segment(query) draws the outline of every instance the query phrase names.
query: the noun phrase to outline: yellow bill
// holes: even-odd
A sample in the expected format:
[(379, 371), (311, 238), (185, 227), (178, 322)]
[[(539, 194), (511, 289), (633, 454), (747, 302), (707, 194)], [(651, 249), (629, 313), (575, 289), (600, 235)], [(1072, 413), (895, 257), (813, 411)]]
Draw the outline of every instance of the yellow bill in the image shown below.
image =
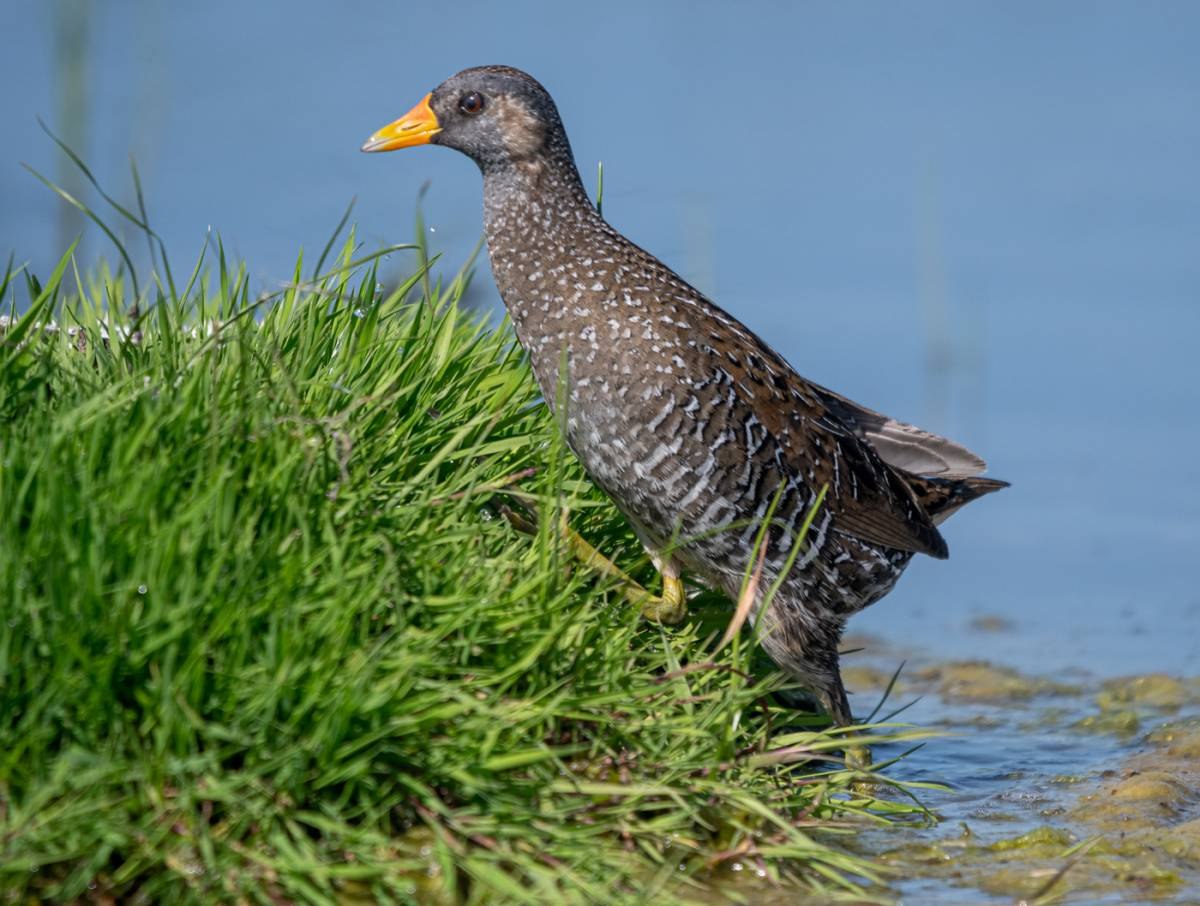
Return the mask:
[(431, 94), (427, 94), (416, 106), (401, 118), (375, 132), (360, 149), (365, 152), (378, 152), (389, 151), (428, 143), (434, 135), (441, 131), (438, 120), (430, 105)]

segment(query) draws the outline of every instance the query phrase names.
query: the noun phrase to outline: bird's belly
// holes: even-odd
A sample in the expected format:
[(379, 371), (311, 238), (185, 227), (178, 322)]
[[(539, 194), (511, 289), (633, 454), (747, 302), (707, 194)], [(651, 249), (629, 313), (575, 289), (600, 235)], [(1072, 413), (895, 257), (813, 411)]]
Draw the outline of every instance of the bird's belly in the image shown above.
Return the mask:
[[(728, 457), (717, 454), (698, 424), (677, 414), (683, 403), (653, 394), (632, 408), (599, 393), (572, 392), (572, 406), (566, 418), (567, 441), (589, 474), (627, 516), (644, 543), (660, 552), (669, 549), (676, 560), (723, 588), (739, 580), (752, 554), (757, 528), (783, 478), (765, 467), (750, 481), (744, 463), (731, 468)], [(802, 520), (803, 489), (789, 487), (775, 510), (785, 520)], [(781, 541), (768, 559), (781, 567), (791, 543)]]
[(878, 546), (832, 529), (816, 557), (802, 569), (792, 569), (782, 585), (781, 599), (800, 602), (809, 609), (818, 609), (835, 618), (845, 618), (874, 603), (891, 591), (913, 556), (911, 552)]
[[(602, 393), (588, 393), (573, 390), (565, 424), (568, 443), (592, 479), (614, 500), (647, 544), (659, 550), (670, 549), (677, 560), (736, 597), (745, 570), (754, 564), (757, 533), (767, 510), (774, 501), (775, 523), (798, 530), (811, 505), (812, 491), (788, 479), (761, 456), (754, 470), (730, 466), (688, 421), (670, 417), (676, 408), (663, 397), (652, 397), (633, 410)], [(769, 533), (764, 564), (764, 587), (787, 571), (783, 589), (786, 599), (833, 614), (848, 616), (881, 598), (894, 586), (912, 554), (874, 545), (837, 531), (833, 514), (826, 510), (817, 515), (799, 551), (794, 551), (795, 534), (784, 530)], [(739, 450), (736, 461), (746, 459)]]

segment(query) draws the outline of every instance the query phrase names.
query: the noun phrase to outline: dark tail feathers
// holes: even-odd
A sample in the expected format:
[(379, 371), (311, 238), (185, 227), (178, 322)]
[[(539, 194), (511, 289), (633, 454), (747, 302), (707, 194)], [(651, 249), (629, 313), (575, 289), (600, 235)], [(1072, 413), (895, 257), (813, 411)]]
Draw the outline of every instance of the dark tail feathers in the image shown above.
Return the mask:
[(977, 498), (1010, 486), (1008, 482), (993, 479), (976, 477), (961, 479), (949, 479), (927, 478), (905, 475), (906, 480), (912, 488), (919, 502), (937, 526), (963, 506)]

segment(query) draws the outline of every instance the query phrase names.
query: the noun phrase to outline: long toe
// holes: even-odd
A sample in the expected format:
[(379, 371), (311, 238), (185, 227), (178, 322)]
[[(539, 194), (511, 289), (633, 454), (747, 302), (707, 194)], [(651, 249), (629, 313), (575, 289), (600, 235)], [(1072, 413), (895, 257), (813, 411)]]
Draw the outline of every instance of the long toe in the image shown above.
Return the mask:
[(670, 625), (675, 625), (683, 622), (687, 614), (687, 608), (686, 601), (678, 600), (671, 600), (661, 597), (651, 597), (642, 602), (641, 609), (642, 614), (645, 618), (654, 622)]

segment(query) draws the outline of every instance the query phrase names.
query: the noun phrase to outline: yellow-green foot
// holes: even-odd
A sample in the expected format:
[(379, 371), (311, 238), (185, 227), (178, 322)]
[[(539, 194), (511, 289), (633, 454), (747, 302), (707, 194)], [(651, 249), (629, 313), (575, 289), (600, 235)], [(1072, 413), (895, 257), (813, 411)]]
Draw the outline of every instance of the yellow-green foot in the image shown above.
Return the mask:
[[(574, 556), (588, 567), (617, 581), (628, 600), (640, 607), (642, 614), (646, 619), (665, 624), (676, 624), (686, 618), (687, 604), (683, 583), (672, 563), (651, 553), (656, 566), (663, 579), (663, 595), (653, 595), (570, 527), (564, 510), (560, 525), (560, 529)], [(504, 506), (501, 511), (507, 521), (520, 531), (536, 535), (535, 514), (532, 520)]]
[(871, 753), (869, 747), (865, 745), (847, 745), (844, 750), (844, 759), (846, 767), (853, 770), (868, 771), (872, 769), (872, 762)]
[(683, 583), (679, 576), (672, 571), (665, 570), (656, 557), (656, 565), (663, 577), (663, 594), (657, 597), (653, 595), (619, 567), (568, 526), (564, 514), (562, 529), (576, 557), (587, 566), (618, 581), (627, 599), (639, 606), (644, 617), (653, 621), (666, 624), (680, 623), (686, 616), (687, 608)]
[(626, 593), (633, 599), (640, 593), (640, 598), (636, 598), (636, 603), (640, 603), (642, 614), (646, 619), (665, 624), (676, 624), (682, 622), (687, 614), (687, 605), (682, 581), (676, 576), (663, 576), (663, 596), (652, 596), (643, 588), (635, 583), (626, 589)]

